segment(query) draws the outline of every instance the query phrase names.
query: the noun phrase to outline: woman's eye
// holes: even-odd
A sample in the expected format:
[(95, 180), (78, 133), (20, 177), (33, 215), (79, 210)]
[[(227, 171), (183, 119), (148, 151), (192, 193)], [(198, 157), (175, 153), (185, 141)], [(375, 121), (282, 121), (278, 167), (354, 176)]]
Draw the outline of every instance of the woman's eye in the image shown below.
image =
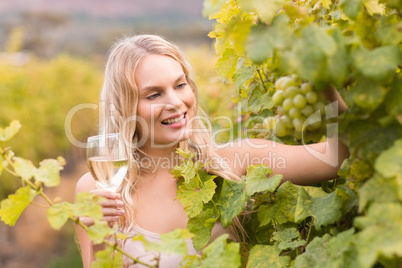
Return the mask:
[(187, 84), (188, 83), (182, 83), (178, 85), (177, 88), (179, 89), (183, 89)]
[(159, 96), (159, 93), (156, 93), (151, 95), (147, 97), (145, 98), (149, 100), (150, 100), (154, 99)]

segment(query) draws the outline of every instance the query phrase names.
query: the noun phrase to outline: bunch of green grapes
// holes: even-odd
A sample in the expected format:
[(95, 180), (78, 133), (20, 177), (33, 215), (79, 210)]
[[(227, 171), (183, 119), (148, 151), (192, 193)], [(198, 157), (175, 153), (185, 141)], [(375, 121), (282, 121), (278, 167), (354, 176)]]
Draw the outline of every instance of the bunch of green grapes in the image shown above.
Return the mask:
[[(278, 116), (274, 117), (269, 117), (264, 120), (263, 127), (267, 129), (273, 129), (278, 137), (283, 137), (288, 135), (292, 135), (298, 139), (302, 138), (302, 132), (315, 132), (322, 128), (322, 120), (317, 120), (317, 116), (322, 117), (325, 109), (325, 105), (322, 99), (321, 94), (317, 94), (313, 89), (313, 85), (308, 82), (303, 82), (295, 75), (281, 77), (275, 81), (275, 87), (276, 90), (272, 97), (272, 100), (277, 109)], [(315, 114), (315, 118), (311, 116), (320, 109), (320, 114)]]

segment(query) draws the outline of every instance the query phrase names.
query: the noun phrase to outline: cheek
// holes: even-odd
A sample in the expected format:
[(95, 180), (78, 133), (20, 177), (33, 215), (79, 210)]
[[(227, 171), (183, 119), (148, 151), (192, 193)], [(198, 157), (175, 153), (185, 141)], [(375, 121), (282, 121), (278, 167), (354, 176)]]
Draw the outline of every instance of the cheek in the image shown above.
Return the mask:
[(184, 101), (188, 107), (193, 109), (195, 104), (195, 96), (193, 92), (191, 90), (186, 96), (185, 100)]

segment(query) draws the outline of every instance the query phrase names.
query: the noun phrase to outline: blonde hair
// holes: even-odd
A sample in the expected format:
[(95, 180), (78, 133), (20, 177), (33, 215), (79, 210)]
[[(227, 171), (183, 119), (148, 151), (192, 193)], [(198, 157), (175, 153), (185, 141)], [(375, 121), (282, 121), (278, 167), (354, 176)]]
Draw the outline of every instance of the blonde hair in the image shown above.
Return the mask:
[[(159, 36), (153, 35), (136, 35), (134, 36), (126, 37), (116, 42), (111, 48), (106, 66), (104, 82), (101, 94), (101, 101), (103, 104), (103, 116), (100, 128), (101, 133), (107, 133), (120, 132), (125, 140), (130, 142), (131, 146), (126, 146), (128, 151), (128, 155), (132, 155), (133, 151), (138, 150), (135, 146), (137, 138), (135, 117), (137, 112), (138, 96), (138, 89), (134, 77), (137, 68), (145, 56), (151, 54), (168, 56), (180, 63), (195, 97), (195, 102), (193, 114), (206, 118), (205, 114), (199, 106), (199, 99), (197, 87), (191, 78), (191, 68), (184, 55), (176, 45)], [(203, 163), (212, 158), (216, 159), (220, 159), (219, 155), (215, 152), (211, 146), (211, 135), (201, 120), (193, 120), (192, 127), (202, 131), (193, 132), (188, 140), (179, 143), (180, 148), (194, 152), (197, 160)], [(120, 226), (125, 230), (130, 230), (134, 224), (134, 220), (135, 205), (132, 198), (135, 191), (135, 187), (141, 168), (134, 157), (129, 157), (129, 171), (124, 182), (119, 190), (126, 207), (125, 212), (125, 216), (120, 219)], [(208, 164), (204, 167), (209, 173), (217, 175), (230, 180), (239, 180), (239, 177), (227, 169), (215, 163), (213, 166)]]

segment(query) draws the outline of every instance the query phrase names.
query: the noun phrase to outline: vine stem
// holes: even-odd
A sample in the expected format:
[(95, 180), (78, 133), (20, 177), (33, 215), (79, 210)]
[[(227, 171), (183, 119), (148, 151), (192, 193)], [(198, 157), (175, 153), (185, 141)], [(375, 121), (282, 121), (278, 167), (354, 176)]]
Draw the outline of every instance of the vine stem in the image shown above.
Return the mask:
[(306, 242), (307, 245), (309, 239), (312, 228), (314, 222), (314, 218), (313, 217), (310, 223), (309, 229), (306, 240), (307, 244)]
[[(54, 205), (54, 204), (47, 195), (43, 193), (42, 188), (40, 187), (35, 186), (29, 179), (23, 179), (23, 181), (27, 184), (33, 189), (41, 195), (50, 206)], [(8, 163), (13, 169), (15, 172), (15, 168), (14, 164), (9, 157), (4, 154), (5, 151), (1, 148), (0, 149), (1, 150), (0, 152)], [(14, 172), (8, 169), (7, 169), (11, 174), (17, 177), (21, 177)]]
[(258, 68), (257, 67), (257, 72), (259, 76), (261, 83), (266, 92), (268, 92), (268, 90), (265, 85), (264, 82), (261, 72), (262, 71)]

